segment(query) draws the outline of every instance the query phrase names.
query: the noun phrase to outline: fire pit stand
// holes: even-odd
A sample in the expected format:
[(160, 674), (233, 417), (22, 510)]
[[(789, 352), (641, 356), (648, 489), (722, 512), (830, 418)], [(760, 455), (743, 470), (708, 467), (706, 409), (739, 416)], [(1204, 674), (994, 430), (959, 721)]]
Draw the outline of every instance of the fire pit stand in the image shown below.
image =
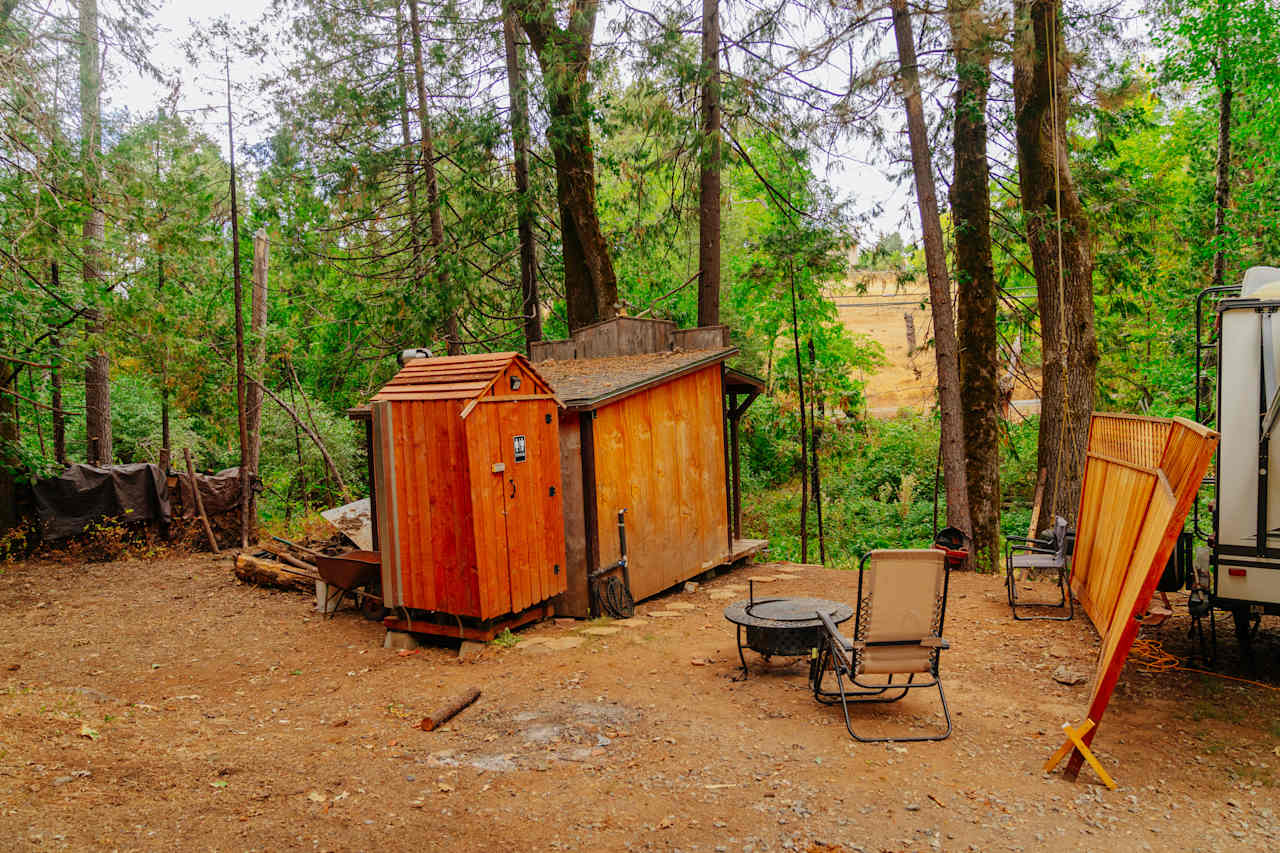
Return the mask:
[(820, 646), (822, 624), (816, 614), (818, 610), (828, 615), (836, 625), (853, 617), (852, 608), (842, 603), (816, 598), (777, 598), (755, 599), (752, 585), (751, 597), (728, 606), (724, 611), (725, 618), (736, 625), (738, 650), (744, 678), (749, 674), (743, 650), (749, 647), (767, 660), (774, 656), (805, 656)]

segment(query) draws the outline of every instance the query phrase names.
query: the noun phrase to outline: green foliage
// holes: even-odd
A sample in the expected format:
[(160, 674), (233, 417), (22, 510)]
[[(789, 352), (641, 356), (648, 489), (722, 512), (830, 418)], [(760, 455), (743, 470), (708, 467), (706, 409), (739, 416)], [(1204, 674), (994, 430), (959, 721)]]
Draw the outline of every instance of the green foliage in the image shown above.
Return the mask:
[[(160, 391), (139, 375), (122, 371), (113, 381), (112, 426), (116, 457), (120, 462), (145, 462), (158, 463), (162, 446)], [(181, 457), (181, 448), (190, 448), (195, 459), (202, 461), (207, 451), (204, 439), (198, 434), (189, 420), (179, 412), (170, 412), (171, 447), (175, 453), (175, 464)]]
[[(302, 514), (310, 507), (325, 509), (346, 502), (332, 481), (319, 451), (281, 407), (268, 400), (264, 405), (262, 428), (262, 461), (260, 473), (264, 488), (261, 504), (264, 515), (269, 519), (289, 514)], [(344, 416), (315, 401), (306, 402), (298, 397), (297, 410), (324, 442), (349, 488), (353, 490), (352, 500), (364, 494), (366, 462), (363, 447), (363, 430)], [(233, 448), (228, 447), (225, 452), (230, 456)]]
[[(829, 565), (853, 569), (863, 553), (876, 548), (927, 548), (934, 536), (934, 496), (939, 428), (937, 418), (905, 412), (892, 419), (861, 422), (844, 420), (825, 425), (822, 453), (823, 509)], [(749, 429), (744, 430), (744, 524), (752, 535), (770, 539), (770, 556), (786, 560), (800, 559), (798, 520), (800, 488), (794, 477), (785, 480), (786, 466), (777, 464), (770, 448), (785, 459), (789, 453), (798, 461), (799, 448), (789, 442), (785, 431), (774, 426), (779, 414), (773, 407), (758, 410), (753, 406)], [(1035, 479), (1037, 422), (1033, 420), (1010, 426), (1002, 445), (1002, 528), (1005, 534), (1025, 535)], [(811, 555), (817, 540), (816, 517), (812, 509), (809, 515)], [(939, 487), (938, 524), (945, 524), (945, 494)]]

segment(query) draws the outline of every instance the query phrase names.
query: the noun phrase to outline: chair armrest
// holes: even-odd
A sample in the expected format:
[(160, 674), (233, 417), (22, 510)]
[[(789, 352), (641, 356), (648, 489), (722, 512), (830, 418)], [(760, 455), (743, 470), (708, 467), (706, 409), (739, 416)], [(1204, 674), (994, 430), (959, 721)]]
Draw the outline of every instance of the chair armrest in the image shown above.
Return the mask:
[(932, 648), (936, 648), (942, 650), (948, 650), (950, 647), (948, 642), (944, 639), (940, 637), (926, 637), (921, 640), (920, 644), (925, 647)]
[(1017, 545), (1009, 547), (1008, 552), (1011, 554), (1017, 552), (1026, 553), (1051, 554), (1057, 554), (1059, 550), (1055, 547), (1038, 545)]
[(815, 611), (818, 617), (821, 621), (824, 629), (829, 639), (839, 643), (840, 647), (847, 651), (852, 651), (855, 647), (853, 643), (842, 635), (835, 624), (826, 613), (819, 611)]

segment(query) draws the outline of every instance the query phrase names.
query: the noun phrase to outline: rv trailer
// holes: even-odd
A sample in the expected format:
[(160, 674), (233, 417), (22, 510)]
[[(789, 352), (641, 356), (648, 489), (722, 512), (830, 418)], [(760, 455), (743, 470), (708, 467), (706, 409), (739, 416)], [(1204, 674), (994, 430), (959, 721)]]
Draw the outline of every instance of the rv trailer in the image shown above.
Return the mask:
[(1215, 428), (1222, 434), (1212, 481), (1211, 530), (1203, 530), (1198, 505), (1194, 517), (1194, 533), (1205, 543), (1187, 577), (1193, 615), (1211, 615), (1214, 609), (1231, 612), (1243, 659), (1252, 662), (1252, 639), (1263, 614), (1280, 614), (1280, 392), (1280, 317), (1280, 268), (1255, 266), (1247, 271), (1240, 285), (1207, 288), (1196, 300), (1196, 421)]

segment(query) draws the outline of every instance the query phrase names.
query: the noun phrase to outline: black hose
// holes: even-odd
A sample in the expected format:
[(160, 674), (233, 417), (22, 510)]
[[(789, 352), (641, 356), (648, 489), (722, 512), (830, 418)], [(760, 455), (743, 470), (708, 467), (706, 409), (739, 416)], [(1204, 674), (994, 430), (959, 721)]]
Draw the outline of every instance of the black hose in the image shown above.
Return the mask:
[(624, 582), (617, 576), (612, 574), (601, 577), (595, 581), (592, 590), (595, 606), (595, 612), (615, 618), (630, 618), (634, 615), (635, 607), (634, 601)]

